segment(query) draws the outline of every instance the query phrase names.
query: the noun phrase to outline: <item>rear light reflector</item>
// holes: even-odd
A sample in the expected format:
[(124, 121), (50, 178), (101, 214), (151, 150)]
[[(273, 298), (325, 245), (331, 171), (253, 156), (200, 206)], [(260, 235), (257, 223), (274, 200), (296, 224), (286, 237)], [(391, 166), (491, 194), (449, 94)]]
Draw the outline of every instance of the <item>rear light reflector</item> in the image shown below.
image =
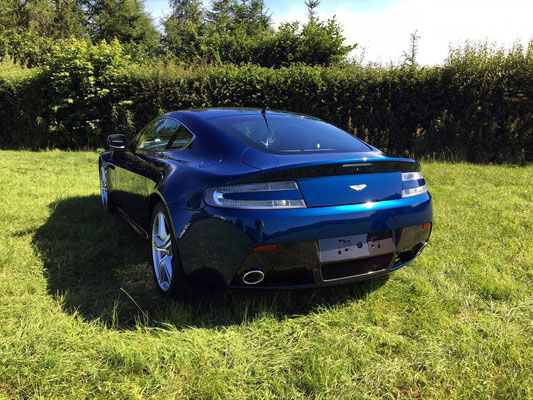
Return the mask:
[(265, 245), (259, 246), (253, 249), (253, 252), (258, 252), (273, 251), (277, 250), (277, 245), (273, 244), (271, 245)]
[(423, 224), (422, 224), (421, 228), (423, 229), (421, 230), (425, 230), (430, 228), (431, 226), (431, 222), (427, 222)]
[(405, 181), (415, 180), (424, 179), (422, 173), (420, 172), (410, 172), (406, 173), (402, 173), (402, 180)]

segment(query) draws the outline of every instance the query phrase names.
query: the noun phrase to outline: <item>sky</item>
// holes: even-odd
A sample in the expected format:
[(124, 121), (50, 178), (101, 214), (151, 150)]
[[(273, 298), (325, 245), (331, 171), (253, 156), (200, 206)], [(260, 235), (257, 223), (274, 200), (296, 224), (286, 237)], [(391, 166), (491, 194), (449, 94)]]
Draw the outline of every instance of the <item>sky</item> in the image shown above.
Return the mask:
[[(508, 48), (515, 42), (520, 42), (526, 47), (529, 40), (533, 40), (533, 0), (335, 0), (322, 0), (317, 14), (323, 19), (335, 17), (343, 28), (347, 44), (358, 44), (357, 49), (350, 55), (364, 62), (395, 63), (401, 62), (403, 52), (408, 49), (410, 34), (416, 31), (419, 38), (418, 62), (424, 65), (433, 65), (442, 63), (448, 54), (450, 46), (455, 47), (462, 44), (467, 40), (474, 42), (485, 41)], [(275, 26), (282, 22), (299, 20), (303, 22), (307, 20), (306, 8), (303, 1), (273, 0), (265, 0)], [(168, 13), (168, 0), (145, 0), (145, 7), (152, 15), (156, 21)]]

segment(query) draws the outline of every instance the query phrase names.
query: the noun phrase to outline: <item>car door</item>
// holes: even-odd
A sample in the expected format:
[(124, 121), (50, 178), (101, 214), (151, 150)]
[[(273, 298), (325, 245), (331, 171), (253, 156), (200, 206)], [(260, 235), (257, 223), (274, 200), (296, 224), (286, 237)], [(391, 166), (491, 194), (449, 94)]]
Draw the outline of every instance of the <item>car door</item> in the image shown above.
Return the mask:
[(145, 225), (148, 192), (148, 181), (153, 181), (154, 171), (155, 165), (154, 161), (167, 146), (181, 124), (177, 121), (170, 118), (160, 118), (147, 125), (134, 141), (131, 146), (120, 154), (120, 163), (116, 163), (117, 186), (119, 189), (120, 196), (119, 201), (123, 210), (131, 218), (142, 226)]
[(114, 150), (110, 162), (110, 166), (114, 169), (113, 180), (113, 199), (123, 211), (127, 211), (131, 200), (131, 195), (128, 190), (131, 188), (130, 175), (130, 170), (133, 169), (133, 162), (135, 158), (132, 153), (134, 152), (135, 145), (141, 136), (147, 134), (147, 132), (156, 128), (158, 120), (154, 120), (144, 127), (136, 136), (129, 146), (122, 150)]

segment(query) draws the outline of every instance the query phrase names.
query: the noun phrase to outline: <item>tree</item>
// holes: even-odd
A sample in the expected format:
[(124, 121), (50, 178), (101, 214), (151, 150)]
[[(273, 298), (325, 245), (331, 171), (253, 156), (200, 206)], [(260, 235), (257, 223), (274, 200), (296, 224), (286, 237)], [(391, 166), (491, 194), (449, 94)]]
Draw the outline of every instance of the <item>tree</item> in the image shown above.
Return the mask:
[(421, 37), (417, 34), (418, 30), (410, 34), (410, 45), (408, 51), (403, 51), (402, 56), (404, 59), (403, 64), (410, 67), (415, 67), (418, 65), (416, 60), (418, 53), (418, 42)]
[(248, 34), (260, 34), (270, 29), (271, 23), (272, 23), (271, 16), (268, 12), (263, 0), (242, 0), (241, 3), (235, 6), (234, 14), (235, 24), (238, 26), (244, 27)]
[(42, 38), (65, 38), (70, 36), (81, 37), (85, 34), (85, 23), (86, 17), (81, 5), (77, 0), (0, 0), (0, 25), (4, 30), (13, 29), (20, 32), (30, 33)]
[(242, 63), (258, 63), (257, 54), (264, 39), (273, 33), (271, 26), (271, 18), (262, 0), (243, 0), (239, 2), (235, 0), (213, 0), (212, 8), (207, 14), (207, 61)]
[(171, 0), (172, 13), (164, 23), (165, 31), (164, 43), (167, 49), (179, 59), (185, 61), (197, 61), (227, 63), (251, 63), (269, 67), (281, 67), (297, 62), (313, 65), (331, 65), (341, 62), (355, 46), (345, 45), (341, 27), (334, 18), (325, 22), (318, 20), (315, 9), (320, 5), (320, 0), (306, 0), (310, 15), (309, 21), (303, 26), (297, 22), (281, 24), (276, 30), (271, 25), (271, 18), (263, 0), (213, 0), (210, 10), (202, 10), (201, 0)]
[(81, 4), (76, 0), (0, 0), (0, 58), (7, 54), (19, 63), (32, 66), (41, 64), (54, 43), (58, 40), (70, 37), (81, 38), (86, 37), (87, 31), (86, 26), (87, 16)]
[(163, 43), (166, 48), (180, 59), (186, 61), (200, 60), (203, 56), (203, 43), (205, 39), (205, 12), (202, 6), (201, 0), (171, 0), (170, 4), (172, 11), (170, 15), (163, 23), (165, 34), (163, 38)]
[(321, 2), (321, 0), (305, 0), (304, 3), (305, 4), (307, 8), (308, 16), (310, 22), (315, 20), (317, 17), (317, 9)]
[(52, 23), (53, 25), (53, 31), (52, 36), (56, 38), (65, 38), (73, 36), (77, 38), (81, 38), (85, 36), (87, 32), (86, 26), (87, 24), (87, 16), (81, 4), (78, 0), (54, 0), (54, 10)]
[(240, 2), (236, 0), (213, 0), (211, 10), (207, 12), (207, 22), (212, 29), (219, 31), (234, 31), (240, 28), (240, 32), (244, 31), (248, 34), (253, 35), (253, 34), (262, 33), (270, 28), (271, 22), (271, 16), (269, 15), (263, 0), (241, 0)]
[(169, 2), (172, 12), (171, 16), (182, 21), (189, 20), (193, 20), (197, 22), (203, 22), (204, 16), (203, 4), (201, 0), (170, 0)]
[(334, 17), (326, 22), (316, 19), (312, 19), (304, 26), (300, 35), (301, 39), (301, 43), (298, 55), (299, 61), (307, 64), (329, 66), (341, 62), (356, 45), (344, 45), (345, 39), (342, 33), (342, 28)]
[(181, 60), (186, 61), (201, 60), (208, 63), (212, 61), (240, 63), (245, 62), (255, 62), (255, 49), (264, 36), (268, 36), (273, 30), (271, 26), (271, 18), (267, 11), (263, 0), (213, 0), (210, 10), (203, 10), (201, 0), (171, 0), (172, 13), (163, 23), (165, 30), (164, 45), (168, 50)]
[(97, 41), (104, 40), (109, 42), (116, 38), (123, 43), (139, 45), (147, 49), (153, 49), (158, 47), (159, 35), (153, 24), (149, 15), (144, 11), (144, 7), (141, 1), (137, 0), (89, 0), (86, 4), (89, 16), (89, 32), (92, 39)]
[(233, 30), (235, 27), (235, 22), (234, 13), (237, 6), (236, 0), (213, 0), (211, 6), (211, 10), (207, 11), (206, 16), (207, 22), (210, 26), (214, 26), (219, 30)]

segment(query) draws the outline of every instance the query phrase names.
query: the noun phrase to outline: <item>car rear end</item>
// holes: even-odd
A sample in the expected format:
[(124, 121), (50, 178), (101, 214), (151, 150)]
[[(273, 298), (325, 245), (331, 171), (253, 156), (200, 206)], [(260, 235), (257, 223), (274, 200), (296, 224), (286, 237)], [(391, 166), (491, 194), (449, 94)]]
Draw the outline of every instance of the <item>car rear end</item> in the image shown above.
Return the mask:
[(213, 283), (205, 281), (205, 276), (219, 275), (217, 281), (232, 287), (255, 287), (269, 288), (321, 286), (344, 283), (378, 276), (399, 268), (412, 261), (424, 248), (430, 236), (432, 225), (432, 202), (418, 163), (411, 160), (388, 158), (380, 158), (373, 160), (352, 159), (339, 162), (326, 162), (294, 168), (276, 168), (240, 182), (208, 188), (204, 193), (205, 208), (188, 230), (188, 237), (201, 244), (201, 252), (196, 245), (190, 266), (192, 280), (197, 277), (196, 284)]
[(223, 137), (233, 140), (231, 149), (243, 145), (237, 164), (243, 168), (242, 178), (235, 174), (235, 159), (225, 167), (223, 162), (213, 168), (211, 183), (203, 192), (204, 208), (186, 218), (187, 224), (177, 233), (184, 269), (191, 283), (237, 287), (304, 287), (336, 284), (374, 277), (401, 267), (414, 259), (426, 245), (432, 229), (432, 203), (418, 162), (408, 159), (389, 157), (349, 134), (316, 118), (293, 114), (242, 111), (236, 115), (217, 117), (205, 121)]
[[(277, 214), (263, 214), (261, 219), (263, 227), (262, 242), (252, 250), (243, 262), (231, 283), (232, 286), (243, 286), (260, 285), (268, 287), (329, 285), (364, 279), (383, 274), (403, 266), (412, 261), (425, 247), (431, 233), (432, 221), (432, 209), (431, 200), (418, 164), (410, 161), (380, 160), (379, 161), (345, 162), (285, 171), (285, 176), (298, 176), (294, 180), (285, 182), (295, 182), (301, 194), (301, 200), (293, 194), (291, 202), (300, 201), (306, 206), (297, 209), (293, 208)], [(257, 282), (247, 282), (245, 274), (255, 270), (263, 271), (264, 278)], [(283, 230), (284, 225), (290, 228)]]

